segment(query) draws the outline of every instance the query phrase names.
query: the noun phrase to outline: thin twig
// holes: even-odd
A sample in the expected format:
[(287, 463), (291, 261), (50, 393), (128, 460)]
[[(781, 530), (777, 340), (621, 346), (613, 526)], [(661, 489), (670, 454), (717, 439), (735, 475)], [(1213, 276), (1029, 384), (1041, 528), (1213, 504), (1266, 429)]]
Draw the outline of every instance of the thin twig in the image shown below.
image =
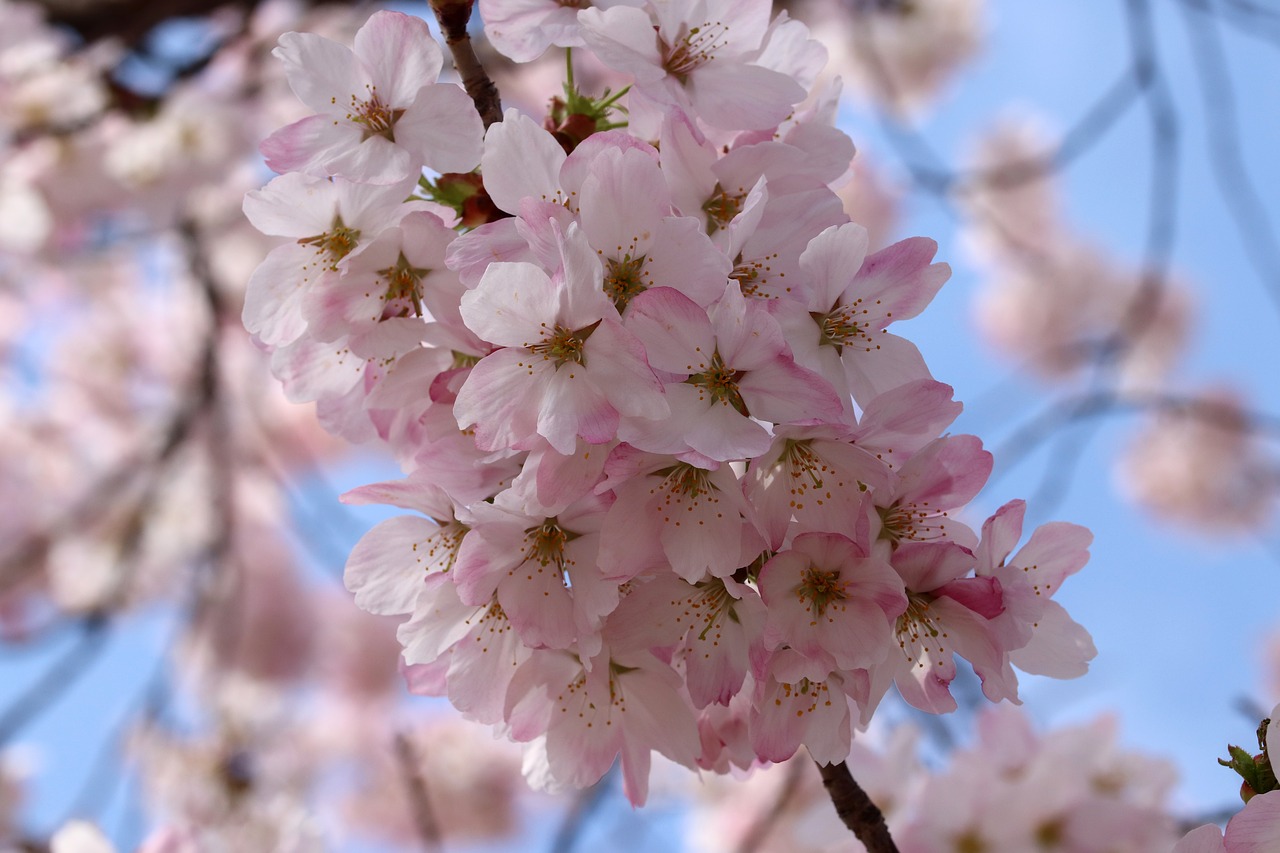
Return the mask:
[(890, 834), (882, 813), (853, 778), (846, 764), (842, 762), (834, 765), (817, 764), (824, 785), (841, 820), (864, 845), (868, 853), (900, 853)]
[(472, 100), (486, 128), (503, 119), (500, 97), (497, 87), (489, 77), (473, 48), (467, 29), (467, 24), (471, 16), (474, 0), (430, 0), (430, 5), (438, 21), (465, 89)]

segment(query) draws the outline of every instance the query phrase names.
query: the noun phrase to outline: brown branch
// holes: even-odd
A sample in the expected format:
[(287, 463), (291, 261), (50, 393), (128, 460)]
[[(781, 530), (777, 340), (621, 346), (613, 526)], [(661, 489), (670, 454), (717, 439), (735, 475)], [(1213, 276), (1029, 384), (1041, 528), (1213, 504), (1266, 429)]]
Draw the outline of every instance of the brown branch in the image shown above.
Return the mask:
[(455, 65), (466, 91), (471, 98), (486, 128), (502, 119), (501, 101), (497, 87), (489, 77), (474, 50), (466, 28), (475, 0), (430, 0), (430, 5), (452, 54)]
[(824, 785), (841, 820), (865, 846), (868, 853), (900, 853), (889, 832), (882, 813), (853, 778), (846, 764), (842, 762), (834, 765), (818, 765)]

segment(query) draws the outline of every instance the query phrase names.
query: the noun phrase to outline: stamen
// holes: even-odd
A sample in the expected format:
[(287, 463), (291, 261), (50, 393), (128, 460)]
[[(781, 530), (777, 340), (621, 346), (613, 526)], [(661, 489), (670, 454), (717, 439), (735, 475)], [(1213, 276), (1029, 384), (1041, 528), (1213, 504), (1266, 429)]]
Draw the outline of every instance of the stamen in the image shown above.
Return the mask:
[(659, 45), (663, 56), (663, 66), (666, 71), (684, 84), (689, 74), (715, 57), (715, 52), (726, 45), (728, 26), (720, 22), (708, 22), (688, 29), (681, 28), (682, 35), (678, 35), (674, 45), (669, 45), (660, 39)]
[(738, 412), (744, 416), (750, 415), (738, 389), (738, 381), (745, 375), (745, 371), (735, 371), (725, 365), (717, 350), (713, 355), (709, 367), (705, 372), (692, 375), (685, 382), (701, 389), (705, 389), (705, 393), (700, 394), (699, 400), (706, 400), (706, 394), (710, 394), (713, 401), (732, 406)]

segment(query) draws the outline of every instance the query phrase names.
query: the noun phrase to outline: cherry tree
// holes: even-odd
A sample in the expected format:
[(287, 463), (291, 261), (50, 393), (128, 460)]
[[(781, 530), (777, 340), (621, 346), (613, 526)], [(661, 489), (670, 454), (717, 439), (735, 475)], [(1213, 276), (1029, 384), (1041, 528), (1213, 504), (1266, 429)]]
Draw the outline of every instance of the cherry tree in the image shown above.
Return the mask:
[[(700, 792), (688, 811), (698, 849), (1031, 850), (1264, 850), (1275, 841), (1274, 788), (1264, 723), (1257, 755), (1231, 747), (1248, 805), (1219, 830), (1178, 825), (1168, 801), (1168, 765), (1123, 747), (1106, 720), (1040, 733), (1019, 711), (1023, 675), (1080, 678), (1099, 650), (1058, 591), (1089, 562), (1093, 535), (1078, 523), (1050, 520), (1083, 445), (1062, 444), (1074, 425), (1127, 411), (1152, 420), (1117, 464), (1132, 501), (1212, 531), (1260, 530), (1271, 520), (1276, 487), (1272, 420), (1235, 391), (1181, 391), (1172, 368), (1194, 329), (1191, 287), (1172, 266), (1176, 117), (1147, 2), (1127, 4), (1133, 65), (1056, 147), (1036, 126), (1007, 121), (988, 130), (966, 168), (948, 167), (917, 123), (981, 48), (981, 3), (773, 3), (708, 0), (435, 0), (420, 14), (267, 2), (177, 9), (204, 17), (185, 34), (158, 3), (113, 13), (81, 5), (4, 3), (0, 41), (0, 213), (9, 372), (6, 543), (0, 551), (0, 628), (22, 654), (64, 641), (0, 710), (0, 746), (51, 711), (116, 636), (149, 629), (155, 645), (70, 810), (44, 833), (10, 828), (31, 778), (19, 751), (0, 753), (0, 839), (49, 850), (324, 850), (365, 829), (430, 849), (522, 829), (517, 810), (564, 811), (555, 849), (571, 848), (614, 776), (636, 809), (688, 785)], [(955, 262), (929, 234), (894, 238), (897, 201), (840, 118), (845, 82), (873, 115), (905, 181), (951, 210), (985, 284), (976, 304), (978, 331), (1060, 393), (991, 453), (981, 437), (949, 432), (962, 410), (952, 373), (907, 321), (937, 313)], [(1134, 105), (1146, 103), (1152, 125), (1152, 207), (1145, 258), (1128, 267), (1070, 223), (1054, 179)], [(100, 831), (115, 754), (128, 755), (154, 818), (144, 842)], [(1276, 25), (1265, 9), (1185, 1), (1205, 81), (1222, 71), (1218, 26)], [(356, 444), (400, 469), (333, 499), (309, 496)], [(1025, 503), (991, 476), (1055, 440), (1062, 459)], [(1227, 197), (1243, 223), (1264, 207), (1238, 185)], [(978, 734), (961, 747), (944, 715), (956, 711)], [(1249, 245), (1264, 270), (1272, 237), (1260, 225)], [(1228, 146), (1226, 186), (1244, 166)], [(349, 512), (383, 507), (377, 524)]]

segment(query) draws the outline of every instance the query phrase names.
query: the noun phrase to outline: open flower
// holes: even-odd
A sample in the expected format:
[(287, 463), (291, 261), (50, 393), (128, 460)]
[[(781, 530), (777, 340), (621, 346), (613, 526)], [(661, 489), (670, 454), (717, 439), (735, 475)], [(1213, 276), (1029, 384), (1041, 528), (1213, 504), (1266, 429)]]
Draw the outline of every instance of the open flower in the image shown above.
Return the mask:
[(424, 20), (396, 12), (382, 11), (375, 14), (355, 35), (354, 50), (314, 34), (285, 33), (273, 54), (283, 61), (290, 85), (301, 100), (318, 113), (274, 132), (261, 146), (269, 166), (279, 172), (299, 170), (319, 175), (335, 175), (362, 182), (393, 183), (407, 176), (417, 176), (424, 164), (440, 172), (467, 172), (477, 165), (483, 126), (471, 100), (459, 86), (435, 84), (444, 60)]

